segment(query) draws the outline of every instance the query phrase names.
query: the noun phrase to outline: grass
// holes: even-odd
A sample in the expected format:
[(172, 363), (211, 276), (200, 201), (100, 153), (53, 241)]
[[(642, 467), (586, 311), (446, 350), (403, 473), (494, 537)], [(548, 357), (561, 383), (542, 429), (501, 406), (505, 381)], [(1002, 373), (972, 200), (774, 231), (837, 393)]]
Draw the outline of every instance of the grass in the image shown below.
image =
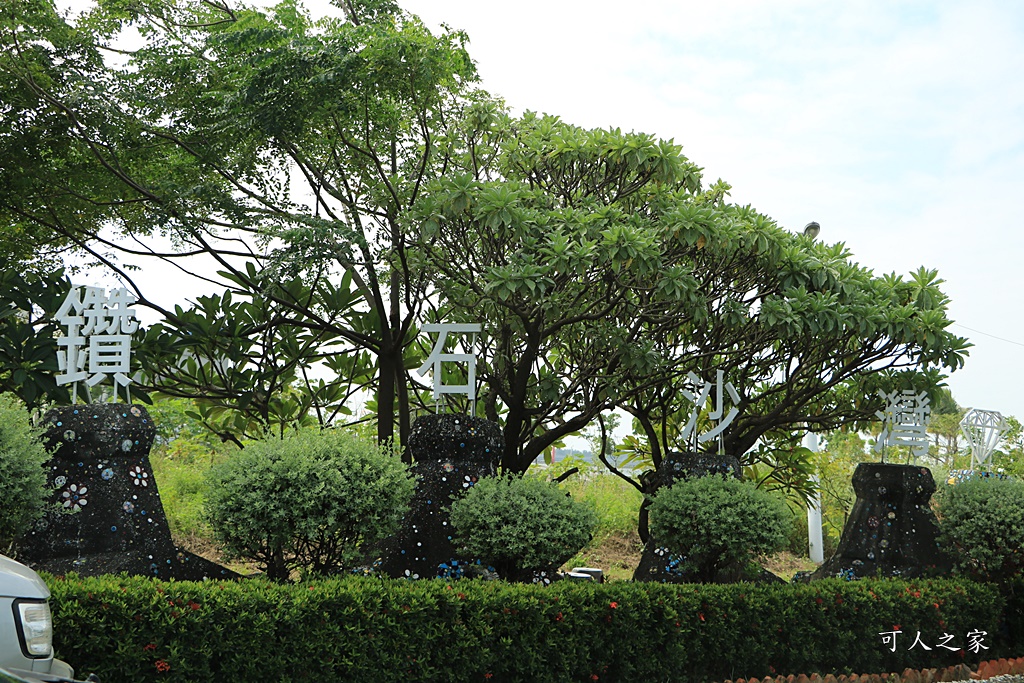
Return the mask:
[(176, 441), (167, 446), (156, 446), (150, 456), (150, 461), (174, 545), (222, 565), (242, 575), (250, 575), (258, 571), (253, 563), (236, 560), (225, 555), (204, 513), (204, 479), (207, 471), (225, 455), (212, 448), (203, 448), (188, 442), (182, 447)]
[(639, 561), (643, 546), (637, 533), (639, 508), (643, 500), (642, 494), (627, 482), (612, 474), (591, 467), (583, 470), (580, 474), (570, 477), (562, 486), (576, 499), (593, 506), (599, 518), (598, 527), (590, 544), (567, 562), (561, 570), (567, 571), (575, 567), (595, 567), (603, 569), (607, 580), (630, 580)]

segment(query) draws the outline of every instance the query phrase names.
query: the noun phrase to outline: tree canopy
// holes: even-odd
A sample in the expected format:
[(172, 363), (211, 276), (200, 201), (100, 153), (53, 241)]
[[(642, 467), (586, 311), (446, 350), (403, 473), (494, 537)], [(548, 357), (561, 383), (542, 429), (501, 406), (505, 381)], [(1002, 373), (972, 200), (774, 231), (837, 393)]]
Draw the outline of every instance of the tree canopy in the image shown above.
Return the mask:
[[(371, 389), (380, 440), (405, 439), (414, 411), (427, 406), (421, 386), (410, 373), (425, 355), (416, 333), (423, 322), (482, 322), (484, 329), (479, 370), (481, 412), (504, 425), (503, 467), (519, 472), (555, 443), (616, 406), (635, 417), (655, 467), (667, 450), (693, 446), (680, 437), (692, 411), (684, 389), (721, 373), (737, 393), (738, 417), (719, 435), (722, 450), (739, 455), (805, 424), (818, 432), (874, 418), (878, 388), (933, 387), (965, 361), (968, 343), (948, 331), (947, 300), (937, 273), (924, 267), (906, 276), (873, 274), (845, 249), (787, 231), (752, 207), (730, 202), (727, 183), (705, 185), (700, 170), (674, 142), (616, 129), (586, 130), (547, 115), (511, 116), (501, 101), (479, 89), (461, 31), (431, 32), (415, 17), (382, 0), (344, 2), (346, 18), (314, 20), (293, 0), (264, 11), (220, 0), (154, 0), (141, 4), (104, 0), (73, 24), (58, 15), (49, 0), (13, 0), (0, 9), (0, 104), (6, 117), (0, 131), (0, 222), (6, 235), (31, 234), (56, 248), (72, 245), (118, 272), (165, 321), (146, 332), (140, 351), (150, 389), (201, 400), (207, 422), (230, 438), (301, 421), (312, 412), (328, 422), (361, 387)], [(132, 278), (119, 259), (149, 256), (189, 266), (200, 255), (214, 266), (195, 274), (208, 280), (212, 293), (189, 308), (162, 309)], [(129, 25), (139, 30), (141, 46), (123, 50), (114, 38)], [(312, 367), (327, 367), (327, 380), (311, 376)]]
[(679, 414), (693, 410), (682, 391), (692, 376), (713, 381), (720, 370), (737, 391), (739, 416), (722, 434), (722, 449), (741, 456), (772, 431), (789, 432), (803, 424), (822, 431), (875, 417), (877, 388), (902, 383), (931, 387), (938, 377), (927, 368), (957, 369), (963, 363), (968, 343), (951, 333), (938, 273), (922, 268), (907, 277), (877, 275), (855, 263), (843, 244), (828, 245), (785, 230), (752, 208), (726, 202), (728, 186), (720, 182), (702, 191), (700, 171), (674, 144), (616, 130), (584, 130), (551, 117), (528, 114), (520, 119), (499, 119), (500, 153), (473, 174), (443, 178), (430, 185), (412, 213), (422, 228), (419, 253), (426, 271), (436, 272), (444, 317), (483, 321), (486, 339), (483, 402), (489, 418), (505, 420), (505, 466), (522, 470), (556, 440), (583, 427), (608, 407), (619, 407), (634, 415), (646, 434), (657, 465), (664, 450), (694, 445), (678, 443)]
[[(27, 150), (6, 158), (0, 206), (6, 228), (28, 227), (61, 243), (70, 242), (119, 273), (135, 289), (141, 304), (158, 309), (179, 340), (167, 360), (189, 351), (190, 320), (157, 305), (118, 264), (120, 256), (155, 256), (189, 267), (187, 257), (204, 256), (214, 265), (202, 274), (214, 287), (274, 305), (279, 317), (239, 326), (238, 335), (257, 335), (269, 324), (286, 324), (316, 336), (319, 343), (336, 342), (330, 354), (367, 352), (372, 358), (380, 439), (391, 438), (396, 420), (406, 435), (410, 416), (404, 354), (411, 343), (427, 283), (414, 278), (407, 265), (406, 212), (426, 183), (459, 162), (466, 146), (461, 113), (484, 95), (471, 88), (476, 74), (459, 31), (432, 34), (419, 20), (380, 0), (344, 3), (348, 18), (313, 21), (297, 3), (287, 0), (267, 12), (228, 3), (161, 0), (136, 5), (103, 0), (73, 25), (59, 16), (49, 0), (14, 0), (2, 9), (0, 75), (6, 110), (21, 123), (0, 130), (2, 149)], [(337, 312), (332, 296), (345, 275), (360, 299), (356, 307)], [(118, 48), (116, 38), (126, 26), (138, 29), (142, 46), (129, 50)], [(175, 367), (166, 363), (152, 375), (156, 389), (175, 382)], [(218, 396), (222, 387), (215, 382), (207, 393), (197, 388), (196, 397)], [(277, 286), (296, 277), (305, 285), (299, 289)]]

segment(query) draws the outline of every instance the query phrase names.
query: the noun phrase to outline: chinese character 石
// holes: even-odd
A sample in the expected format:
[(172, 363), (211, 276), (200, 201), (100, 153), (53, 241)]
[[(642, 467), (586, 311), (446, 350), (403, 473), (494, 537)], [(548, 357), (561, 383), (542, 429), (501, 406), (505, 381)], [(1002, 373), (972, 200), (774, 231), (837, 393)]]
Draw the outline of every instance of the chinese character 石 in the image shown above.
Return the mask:
[(883, 429), (874, 447), (875, 452), (882, 451), (884, 460), (884, 448), (888, 446), (908, 446), (915, 458), (927, 454), (929, 443), (927, 429), (930, 410), (930, 401), (925, 392), (917, 393), (907, 389), (901, 393), (895, 391), (889, 394), (879, 390), (879, 394), (886, 402), (886, 410), (876, 412), (876, 416), (883, 421)]
[(954, 638), (954, 636), (945, 632), (942, 636), (943, 640), (935, 646), (943, 648), (953, 651), (958, 651), (962, 648), (952, 646), (947, 644)]
[(900, 629), (887, 632), (879, 632), (882, 638), (883, 645), (890, 646), (892, 653), (896, 651), (896, 635), (903, 632)]
[(921, 634), (919, 630), (916, 635), (915, 642), (908, 649), (912, 649), (919, 644), (924, 650), (931, 650), (932, 648), (924, 644), (921, 640)]
[[(417, 371), (420, 376), (424, 375), (429, 369), (433, 369), (433, 397), (436, 401), (445, 394), (465, 394), (469, 401), (471, 414), (475, 415), (475, 371), (476, 359), (473, 353), (464, 354), (446, 353), (444, 349), (448, 333), (470, 334), (470, 349), (477, 335), (481, 330), (481, 324), (425, 324), (422, 329), (426, 332), (437, 332), (438, 337), (428, 357)], [(446, 362), (467, 362), (467, 383), (463, 385), (444, 385), (442, 379), (442, 365)]]
[[(734, 405), (740, 402), (740, 398), (732, 382), (724, 383), (724, 371), (718, 369), (716, 376), (714, 408), (708, 414), (709, 420), (721, 420), (714, 428), (698, 436), (698, 443), (703, 443), (715, 438), (720, 434), (731, 424), (738, 414), (740, 410)], [(709, 397), (712, 389), (712, 383), (703, 381), (691, 371), (686, 375), (695, 388), (699, 386), (699, 395), (695, 395), (684, 387), (681, 392), (682, 396), (695, 405), (681, 434), (683, 440), (687, 440), (693, 432), (697, 420)], [(728, 392), (734, 406), (722, 420), (724, 392)]]
[(986, 631), (971, 630), (967, 635), (968, 643), (968, 649), (973, 653), (978, 653), (980, 649), (989, 649), (989, 647), (984, 645), (982, 642), (987, 633)]
[(113, 289), (108, 299), (105, 289), (97, 287), (85, 287), (83, 297), (80, 288), (71, 288), (56, 315), (58, 322), (67, 328), (65, 335), (57, 340), (59, 373), (55, 378), (58, 385), (73, 383), (72, 402), (77, 401), (77, 383), (84, 380), (89, 387), (94, 386), (111, 374), (116, 385), (127, 386), (131, 381), (127, 374), (130, 370), (131, 336), (138, 328), (135, 311), (129, 307), (137, 299), (124, 288)]

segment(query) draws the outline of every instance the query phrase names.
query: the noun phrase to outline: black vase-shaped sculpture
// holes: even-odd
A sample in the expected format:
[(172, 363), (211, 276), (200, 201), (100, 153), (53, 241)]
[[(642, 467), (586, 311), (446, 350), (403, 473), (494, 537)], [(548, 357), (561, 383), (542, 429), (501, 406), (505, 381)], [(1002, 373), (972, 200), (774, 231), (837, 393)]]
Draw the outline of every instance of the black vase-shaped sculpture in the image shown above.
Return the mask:
[(810, 580), (831, 577), (855, 578), (876, 576), (893, 577), (923, 577), (949, 574), (952, 561), (937, 543), (938, 529), (928, 502), (936, 487), (930, 469), (921, 466), (877, 463), (862, 463), (856, 468), (852, 481), (857, 498), (846, 524), (836, 553), (810, 576)]
[(499, 424), (483, 419), (459, 414), (438, 414), (419, 417), (411, 428), (408, 447), (414, 460), (413, 471), (417, 478), (416, 489), (410, 508), (398, 534), (382, 544), (378, 568), (392, 577), (429, 578), (440, 576), (459, 576), (469, 561), (465, 558), (460, 559), (452, 541), (453, 533), (449, 523), (449, 508), (453, 499), (474, 485), (481, 477), (494, 475), (502, 452), (503, 441)]
[(44, 418), (44, 442), (53, 455), (48, 465), (48, 482), (53, 491), (53, 505), (20, 544), (19, 559), (37, 569), (60, 575), (72, 571), (84, 576), (125, 572), (134, 575), (147, 575), (165, 579), (200, 580), (206, 578), (237, 578), (237, 574), (208, 560), (174, 547), (148, 457), (156, 429), (144, 407), (125, 404), (86, 404), (53, 409)]

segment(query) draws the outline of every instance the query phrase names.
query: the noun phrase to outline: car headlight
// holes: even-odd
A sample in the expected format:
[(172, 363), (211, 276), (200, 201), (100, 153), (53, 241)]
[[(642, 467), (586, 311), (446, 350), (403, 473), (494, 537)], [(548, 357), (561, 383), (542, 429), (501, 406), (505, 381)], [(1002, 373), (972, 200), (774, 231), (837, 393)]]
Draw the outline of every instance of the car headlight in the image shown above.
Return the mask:
[(19, 627), (18, 632), (22, 650), (27, 657), (34, 658), (42, 658), (49, 657), (52, 652), (52, 639), (53, 629), (51, 612), (47, 601), (21, 600), (16, 600), (14, 604), (15, 617)]

